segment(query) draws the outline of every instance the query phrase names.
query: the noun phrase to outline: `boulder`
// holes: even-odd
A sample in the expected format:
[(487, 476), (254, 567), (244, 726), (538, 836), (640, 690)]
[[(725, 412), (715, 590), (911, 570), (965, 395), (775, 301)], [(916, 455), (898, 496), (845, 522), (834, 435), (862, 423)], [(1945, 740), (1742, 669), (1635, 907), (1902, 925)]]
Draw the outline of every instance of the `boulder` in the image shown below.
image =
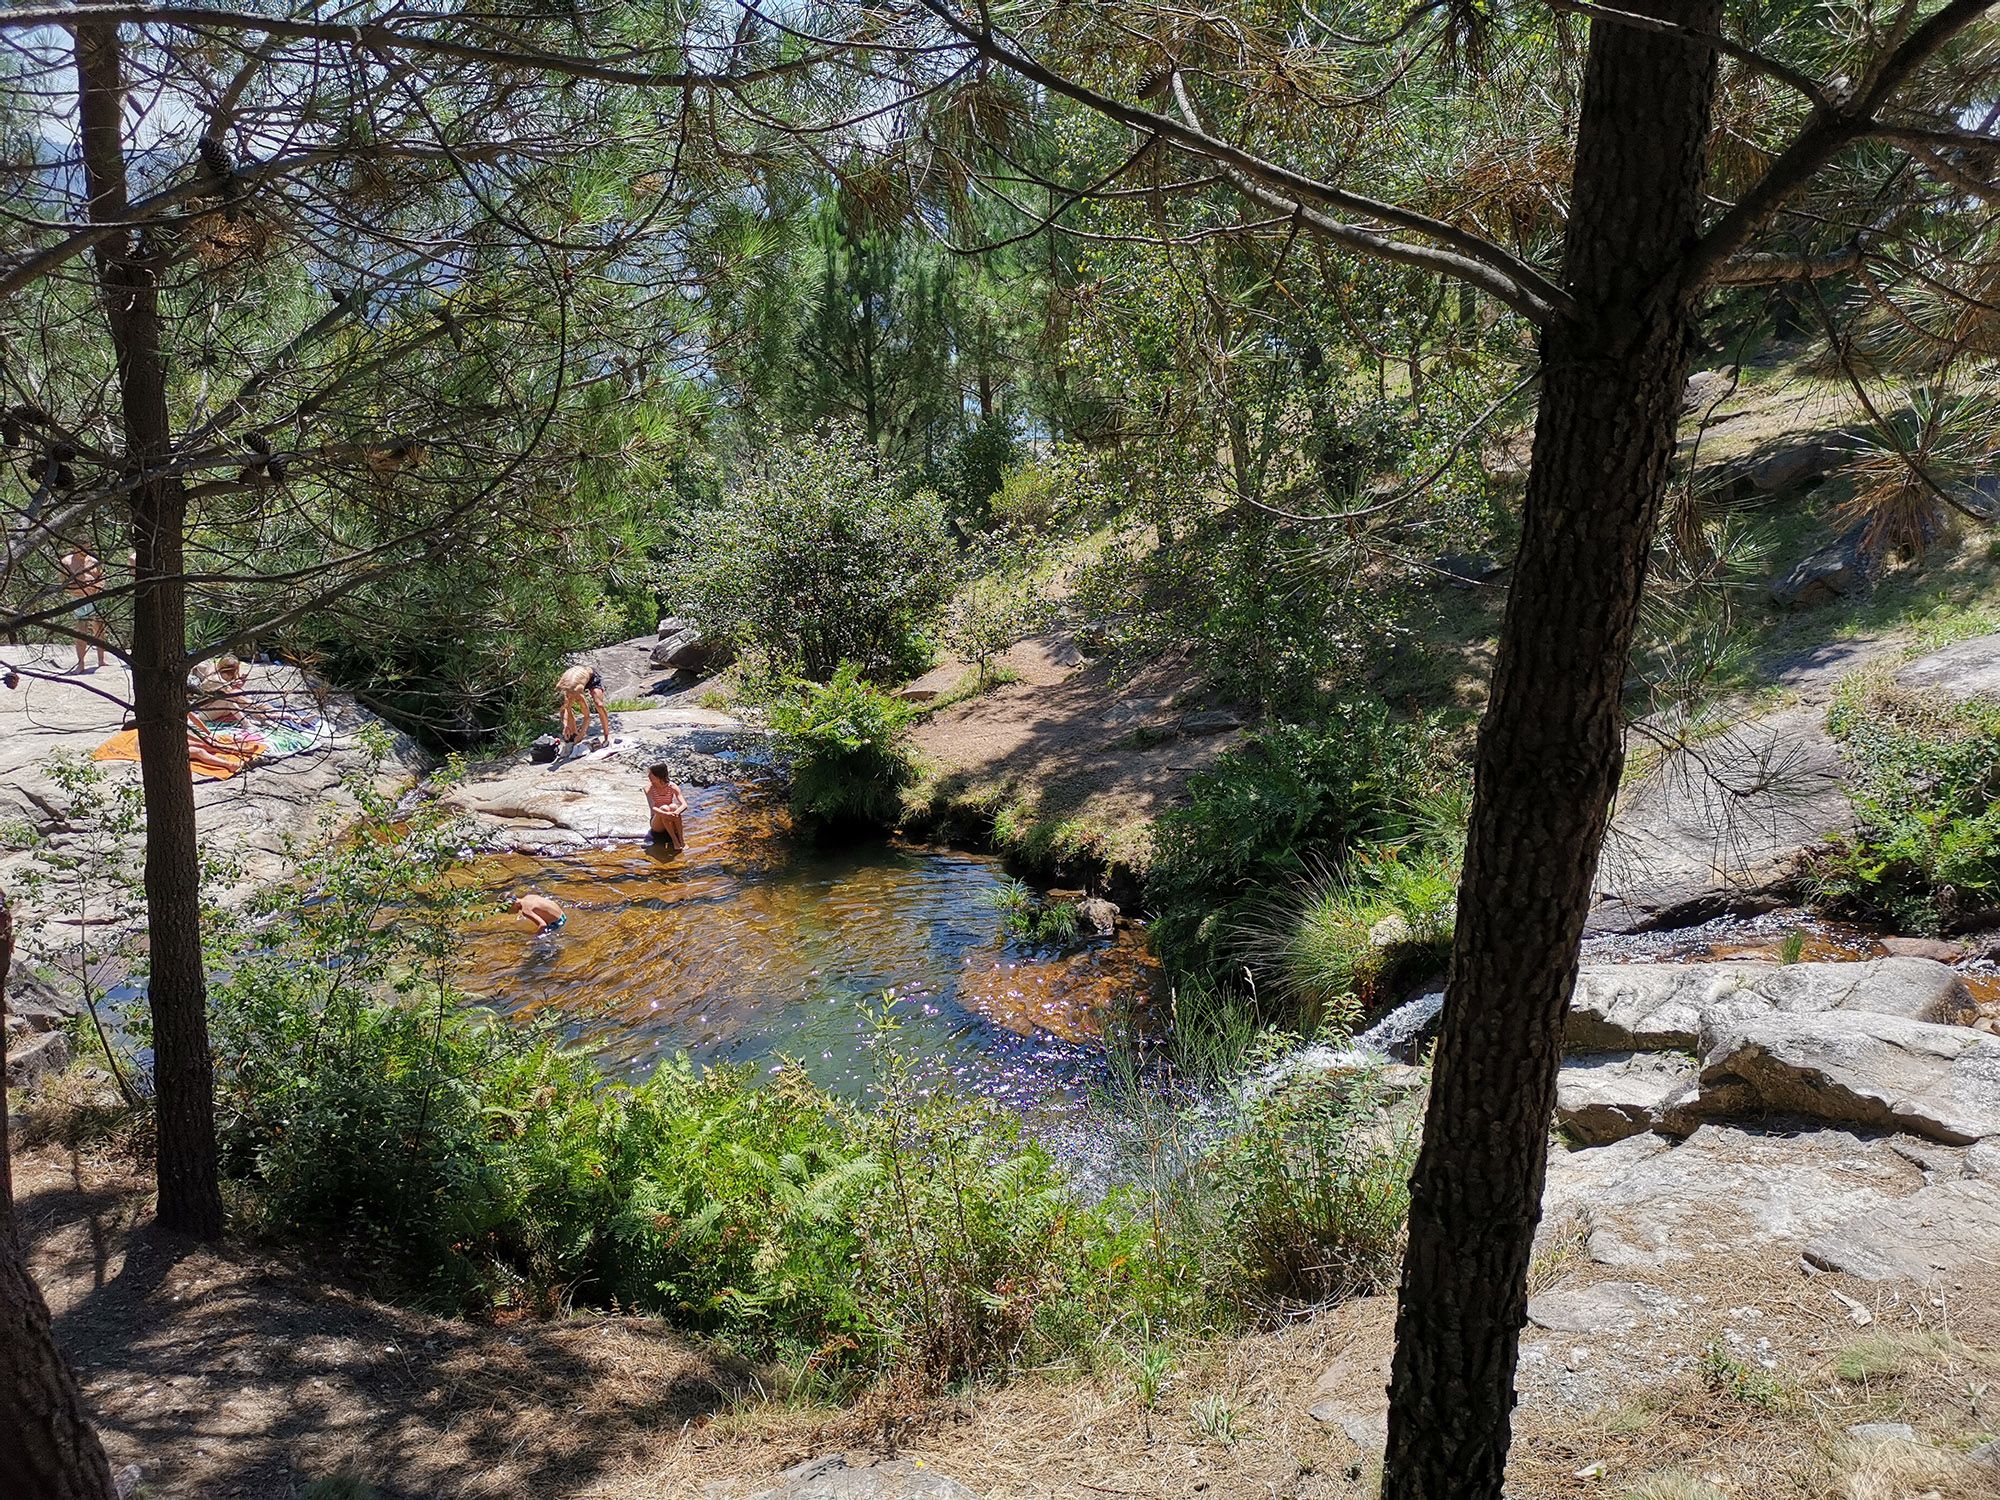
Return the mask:
[(954, 689), (969, 670), (957, 663), (949, 663), (932, 669), (898, 690), (894, 696), (906, 702), (927, 703)]
[(652, 649), (649, 659), (652, 667), (696, 674), (718, 670), (733, 660), (733, 649), (723, 642), (707, 640), (697, 628), (689, 627), (659, 641)]
[(1704, 1023), (1711, 1015), (1860, 1011), (1959, 1025), (1975, 1017), (1977, 1010), (1961, 976), (1945, 965), (1927, 959), (1894, 957), (1851, 963), (1780, 964), (1742, 961), (1677, 965), (1591, 965), (1580, 971), (1564, 1035), (1568, 1049), (1581, 1051), (1694, 1050)]
[(1909, 1280), (1925, 1284), (1939, 1278), (1988, 1278), (2000, 1255), (2000, 1183), (1973, 1179), (1958, 1179), (1928, 1186), (1904, 1198), (1874, 1205), (1834, 1222), (1812, 1238), (1801, 1253), (1808, 1268), (1838, 1272), (1868, 1281)]
[(1739, 366), (1731, 365), (1719, 369), (1696, 372), (1690, 375), (1684, 392), (1681, 410), (1684, 415), (1705, 411), (1734, 392), (1739, 380)]
[[(769, 1486), (735, 1491), (748, 1500), (977, 1500), (976, 1496), (962, 1484), (930, 1468), (920, 1459), (863, 1459), (852, 1463), (844, 1456), (836, 1455), (806, 1461), (783, 1472)], [(729, 1492), (713, 1483), (708, 1486), (710, 1494), (719, 1495)]]
[(1450, 587), (1462, 590), (1470, 589), (1497, 579), (1505, 570), (1503, 565), (1492, 558), (1480, 555), (1451, 553), (1442, 555), (1432, 561), (1431, 566)]
[(1368, 929), (1367, 940), (1371, 947), (1384, 950), (1401, 946), (1411, 942), (1413, 931), (1408, 920), (1399, 913), (1390, 912), (1379, 919)]
[(1080, 924), (1084, 930), (1100, 937), (1109, 937), (1115, 934), (1121, 915), (1121, 910), (1118, 905), (1104, 898), (1096, 896), (1087, 896), (1075, 903)]
[(1846, 1011), (1811, 1014), (1719, 1015), (1703, 1025), (1701, 1087), (1706, 1113), (1710, 1094), (1722, 1095), (1729, 1113), (1752, 1111), (1802, 1115), (1830, 1123), (1906, 1131), (1948, 1144), (1965, 1145), (2000, 1134), (2000, 1040), (1959, 1026), (1938, 1025), (1897, 1015)]
[(1816, 484), (1843, 465), (1851, 454), (1847, 445), (1826, 441), (1808, 441), (1783, 448), (1752, 465), (1745, 474), (1749, 486), (1757, 492), (1769, 494)]
[(692, 621), (676, 616), (670, 616), (659, 619), (656, 640), (663, 641), (696, 628)]
[(46, 1031), (10, 1040), (7, 1053), (6, 1084), (9, 1089), (24, 1089), (67, 1069), (71, 1060), (71, 1051), (67, 1035), (60, 1031)]
[(1339, 1429), (1363, 1455), (1380, 1454), (1387, 1448), (1387, 1410), (1369, 1412), (1357, 1411), (1333, 1401), (1322, 1401), (1308, 1408), (1308, 1415), (1314, 1420)]
[(1879, 945), (1887, 955), (1899, 957), (1918, 957), (1948, 964), (1956, 963), (1968, 957), (1968, 951), (1963, 944), (1944, 939), (1907, 936), (1888, 936), (1879, 939)]
[(1174, 723), (1174, 728), (1180, 735), (1196, 737), (1232, 732), (1244, 727), (1242, 717), (1230, 710), (1205, 710), (1184, 715)]
[(1580, 1055), (1565, 1060), (1558, 1074), (1557, 1119), (1573, 1139), (1585, 1145), (1604, 1145), (1655, 1127), (1663, 1104), (1697, 1076), (1693, 1060), (1678, 1054), (1624, 1053)]
[(1550, 1331), (1578, 1334), (1600, 1334), (1626, 1331), (1678, 1310), (1681, 1305), (1674, 1297), (1637, 1282), (1610, 1282), (1584, 1288), (1551, 1290), (1531, 1299), (1526, 1312), (1530, 1322)]
[(1780, 608), (1791, 610), (1809, 609), (1864, 592), (1872, 585), (1881, 563), (1864, 545), (1863, 532), (1853, 528), (1833, 542), (1809, 555), (1770, 587), (1771, 601)]

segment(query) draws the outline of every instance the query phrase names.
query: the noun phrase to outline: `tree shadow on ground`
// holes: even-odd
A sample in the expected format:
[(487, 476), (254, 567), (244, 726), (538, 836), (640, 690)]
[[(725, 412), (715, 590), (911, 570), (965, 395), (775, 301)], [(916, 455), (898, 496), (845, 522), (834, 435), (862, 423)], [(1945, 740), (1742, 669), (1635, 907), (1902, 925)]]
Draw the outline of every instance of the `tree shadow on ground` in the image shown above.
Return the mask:
[(17, 1161), (17, 1201), (34, 1271), (54, 1314), (56, 1336), (78, 1371), (115, 1467), (137, 1462), (152, 1493), (285, 1499), (313, 1479), (342, 1473), (365, 1479), (388, 1497), (560, 1494), (586, 1486), (651, 1434), (676, 1431), (758, 1388), (754, 1370), (638, 1318), (589, 1316), (498, 1326), (386, 1305), (295, 1270), (252, 1247), (199, 1245), (158, 1230), (143, 1211), (145, 1184), (97, 1173), (75, 1158), (42, 1152)]

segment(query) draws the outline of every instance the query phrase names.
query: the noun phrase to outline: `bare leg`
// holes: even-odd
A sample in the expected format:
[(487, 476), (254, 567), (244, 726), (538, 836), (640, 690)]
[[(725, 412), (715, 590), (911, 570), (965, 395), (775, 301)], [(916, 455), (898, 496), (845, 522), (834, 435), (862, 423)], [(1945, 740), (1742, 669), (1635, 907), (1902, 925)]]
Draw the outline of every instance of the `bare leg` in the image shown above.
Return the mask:
[(97, 661), (100, 668), (107, 665), (107, 661), (105, 645), (106, 637), (104, 621), (101, 615), (93, 617), (91, 622), (92, 632), (96, 641)]
[[(606, 697), (601, 691), (592, 695), (595, 706), (602, 726), (604, 745), (608, 748), (612, 742), (612, 731)], [(588, 712), (585, 716), (587, 724)]]

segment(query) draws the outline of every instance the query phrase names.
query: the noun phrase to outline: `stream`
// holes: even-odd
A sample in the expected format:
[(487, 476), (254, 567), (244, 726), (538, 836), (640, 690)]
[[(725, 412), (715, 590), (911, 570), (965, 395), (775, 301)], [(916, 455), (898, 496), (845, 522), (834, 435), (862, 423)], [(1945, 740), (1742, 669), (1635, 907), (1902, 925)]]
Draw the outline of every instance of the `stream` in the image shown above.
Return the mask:
[(1161, 976), (1138, 927), (1061, 952), (1006, 938), (992, 897), (1008, 880), (999, 858), (891, 841), (824, 849), (793, 837), (781, 800), (765, 787), (721, 785), (691, 790), (684, 853), (626, 841), (554, 855), (499, 854), (476, 860), (472, 876), (498, 900), (514, 890), (536, 890), (562, 903), (568, 918), (561, 932), (536, 936), (517, 917), (494, 915), (471, 931), (464, 987), (504, 1014), (559, 1014), (570, 1037), (593, 1048), (611, 1072), (643, 1076), (660, 1058), (684, 1051), (697, 1062), (776, 1067), (789, 1058), (836, 1095), (861, 1099), (876, 1076), (878, 1017), (895, 1021), (894, 1045), (929, 1082), (953, 1082), (1047, 1127), (1074, 1116), (1106, 1076), (1103, 1031), (1118, 1016), (1142, 1013), (1157, 997)]

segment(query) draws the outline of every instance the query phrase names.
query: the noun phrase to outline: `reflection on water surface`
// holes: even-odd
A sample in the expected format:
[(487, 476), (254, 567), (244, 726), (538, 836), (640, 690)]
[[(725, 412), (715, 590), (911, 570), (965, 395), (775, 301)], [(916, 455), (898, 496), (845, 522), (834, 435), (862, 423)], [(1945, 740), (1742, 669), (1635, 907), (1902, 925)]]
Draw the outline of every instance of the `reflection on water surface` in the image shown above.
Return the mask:
[(995, 858), (891, 842), (822, 850), (793, 839), (784, 809), (767, 791), (725, 786), (691, 790), (684, 854), (628, 842), (552, 856), (504, 855), (478, 861), (475, 877), (495, 890), (532, 889), (555, 898), (569, 914), (562, 932), (537, 938), (516, 918), (494, 916), (472, 932), (466, 987), (508, 1013), (562, 1013), (614, 1069), (642, 1074), (655, 1058), (684, 1049), (700, 1061), (771, 1063), (794, 1057), (822, 1084), (856, 1098), (873, 1076), (863, 1004), (891, 991), (899, 1051), (988, 1095), (1030, 1108), (1072, 1105), (1102, 1070), (1101, 1034), (1108, 1019), (1146, 1005), (1157, 983), (1158, 968), (1134, 932), (1061, 956), (1003, 941), (989, 895), (1006, 877)]

